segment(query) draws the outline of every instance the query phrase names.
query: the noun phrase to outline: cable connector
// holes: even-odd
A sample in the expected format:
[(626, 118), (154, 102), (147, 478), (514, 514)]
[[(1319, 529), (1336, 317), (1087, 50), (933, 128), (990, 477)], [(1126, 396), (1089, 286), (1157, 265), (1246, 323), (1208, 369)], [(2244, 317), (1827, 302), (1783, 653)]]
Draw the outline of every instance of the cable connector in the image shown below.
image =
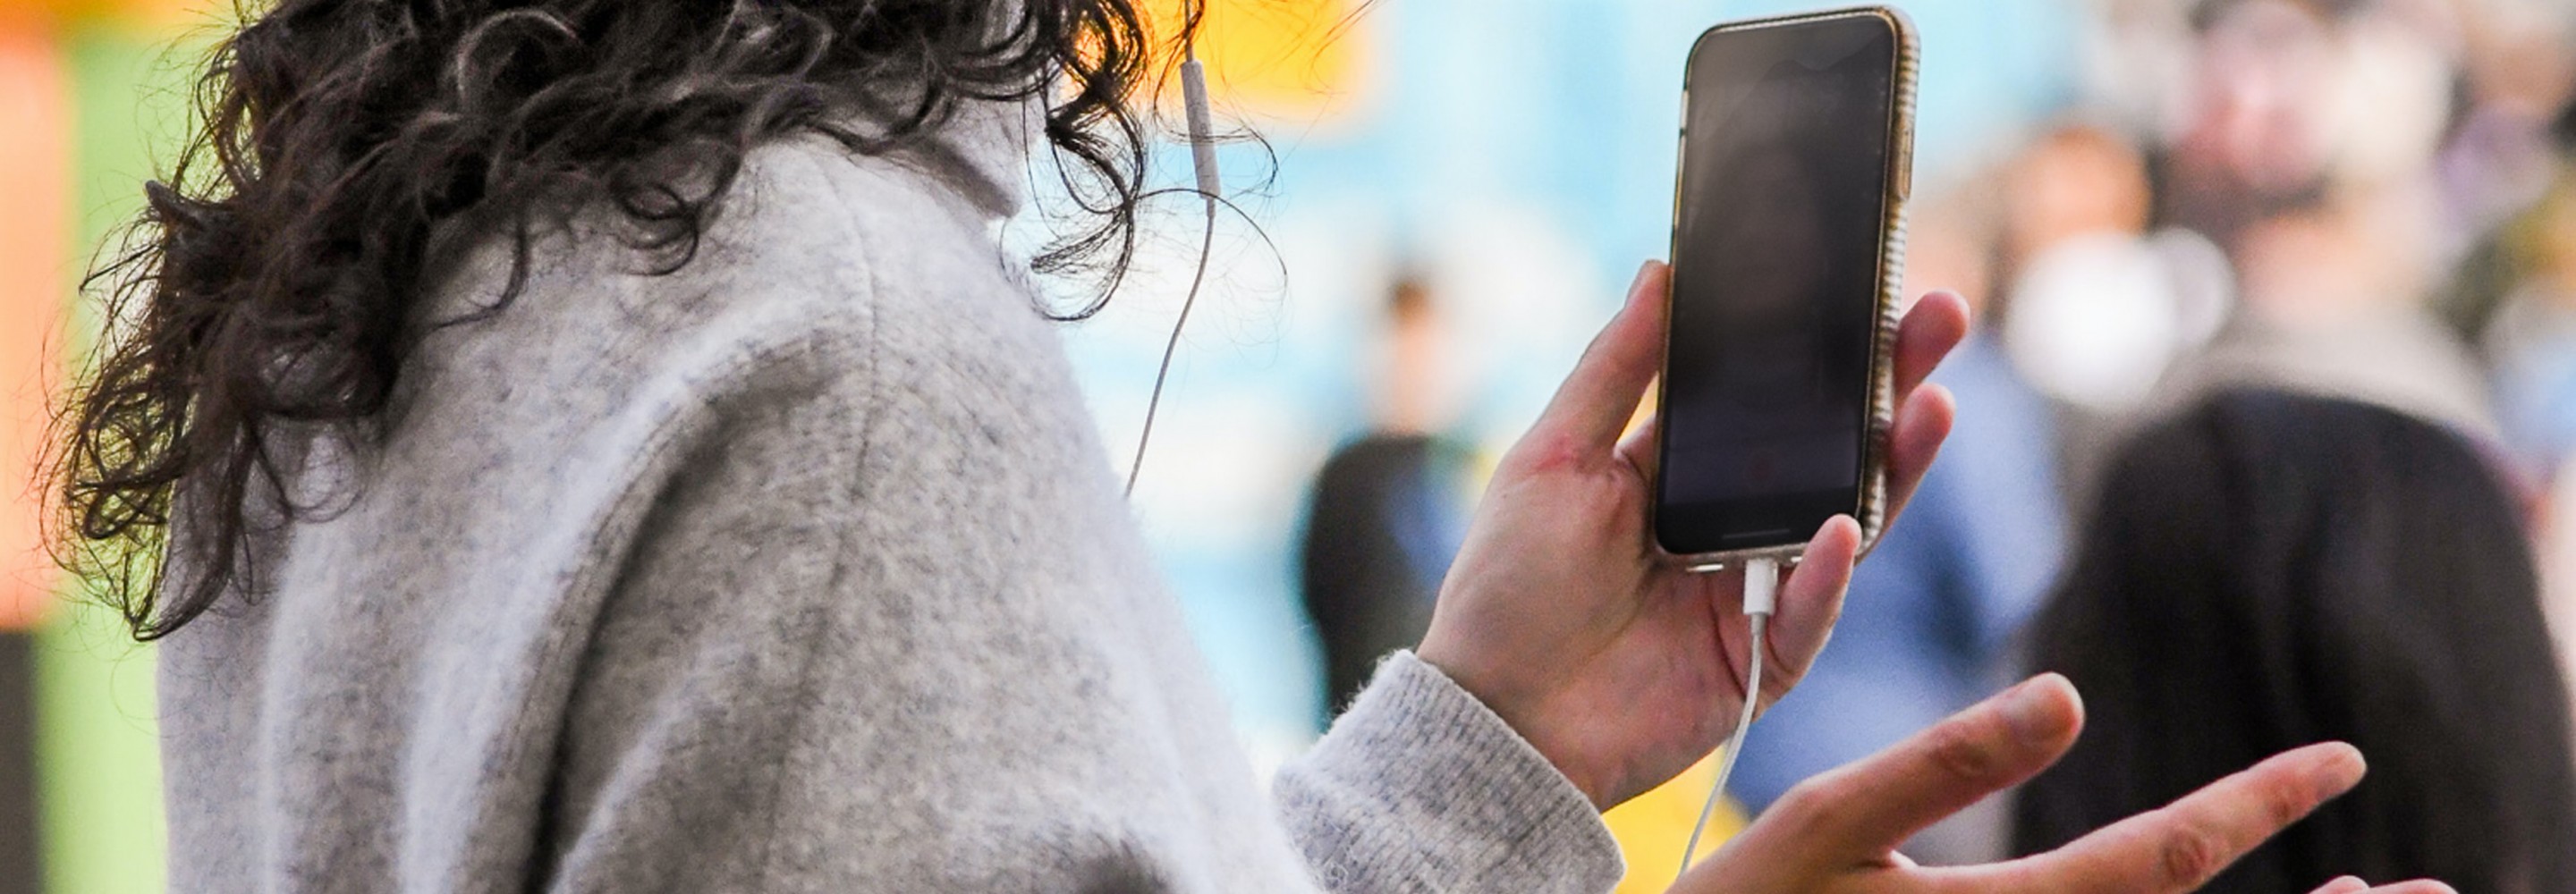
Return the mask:
[(1748, 616), (1769, 616), (1775, 612), (1778, 587), (1780, 580), (1780, 561), (1773, 558), (1758, 558), (1747, 561), (1743, 603), (1743, 612)]

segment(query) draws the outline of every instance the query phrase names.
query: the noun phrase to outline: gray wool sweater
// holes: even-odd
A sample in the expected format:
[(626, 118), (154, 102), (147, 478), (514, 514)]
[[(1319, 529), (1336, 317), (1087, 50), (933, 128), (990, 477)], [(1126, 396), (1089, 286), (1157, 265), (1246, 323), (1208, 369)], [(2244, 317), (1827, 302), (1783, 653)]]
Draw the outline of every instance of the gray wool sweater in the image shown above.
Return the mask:
[[(1026, 143), (1018, 109), (977, 108), (935, 143), (894, 157), (853, 157), (821, 138), (788, 139), (755, 152), (694, 263), (659, 278), (599, 229), (579, 224), (540, 241), (523, 295), (496, 316), (434, 330), (407, 364), (380, 435), (358, 449), (314, 449), (292, 487), (341, 496), (331, 512), (256, 543), (262, 584), (165, 641), (160, 689), (173, 892), (827, 892), (1606, 891), (1621, 873), (1616, 848), (1586, 799), (1488, 709), (1417, 658), (1397, 656), (1320, 744), (1263, 790), (1229, 732), (1226, 708), (1142, 544), (1054, 331), (993, 235), (1021, 200)], [(498, 295), (509, 253), (493, 239), (445, 272), (424, 322), (460, 317)]]

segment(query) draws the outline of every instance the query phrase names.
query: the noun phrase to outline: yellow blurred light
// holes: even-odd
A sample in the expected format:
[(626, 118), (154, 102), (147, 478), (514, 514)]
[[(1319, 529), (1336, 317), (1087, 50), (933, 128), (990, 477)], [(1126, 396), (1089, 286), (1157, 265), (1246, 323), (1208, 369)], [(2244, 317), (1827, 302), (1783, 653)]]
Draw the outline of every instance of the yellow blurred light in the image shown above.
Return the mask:
[[(1228, 112), (1268, 118), (1327, 123), (1356, 113), (1368, 84), (1366, 42), (1371, 32), (1363, 4), (1352, 0), (1206, 0), (1197, 40), (1198, 54), (1208, 69), (1211, 91)], [(1158, 0), (1147, 8), (1155, 33), (1170, 35), (1185, 14), (1187, 0)]]
[(160, 28), (185, 23), (211, 12), (229, 11), (229, 0), (0, 0), (0, 19), (56, 24), (102, 22)]
[[(1628, 872), (1613, 894), (1652, 894), (1666, 890), (1681, 864), (1687, 839), (1714, 781), (1719, 754), (1712, 754), (1673, 780), (1603, 814), (1620, 846)], [(1718, 808), (1699, 847), (1702, 859), (1742, 830), (1747, 822), (1731, 800)]]

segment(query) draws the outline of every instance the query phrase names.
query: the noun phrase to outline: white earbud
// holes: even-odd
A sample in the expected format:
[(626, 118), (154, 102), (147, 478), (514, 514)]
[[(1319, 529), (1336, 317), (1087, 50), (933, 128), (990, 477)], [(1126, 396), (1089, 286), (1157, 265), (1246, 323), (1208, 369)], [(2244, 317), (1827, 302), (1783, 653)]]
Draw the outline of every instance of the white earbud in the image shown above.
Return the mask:
[(1211, 200), (1220, 195), (1222, 185), (1213, 135), (1211, 103), (1204, 67), (1191, 50), (1180, 68), (1183, 83), (1186, 117), (1198, 190)]

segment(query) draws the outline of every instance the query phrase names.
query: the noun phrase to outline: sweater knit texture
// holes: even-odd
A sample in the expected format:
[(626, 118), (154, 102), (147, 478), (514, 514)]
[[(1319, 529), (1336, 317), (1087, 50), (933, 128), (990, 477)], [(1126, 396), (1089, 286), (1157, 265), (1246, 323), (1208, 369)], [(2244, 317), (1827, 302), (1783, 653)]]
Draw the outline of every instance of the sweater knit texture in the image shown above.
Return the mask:
[(288, 486), (331, 505), (254, 543), (259, 583), (164, 642), (160, 691), (174, 893), (341, 892), (1605, 892), (1621, 874), (1615, 845), (1582, 795), (1495, 715), (1431, 666), (1399, 654), (1320, 743), (1263, 790), (1229, 730), (1227, 709), (1137, 531), (1058, 339), (996, 235), (1022, 202), (1031, 129), (1023, 108), (974, 107), (924, 146), (859, 157), (820, 137), (784, 139), (754, 151), (692, 263), (657, 277), (596, 212), (540, 236), (522, 294), (495, 314), (442, 326), (494, 303), (508, 277), (506, 240), (468, 238), (423, 308), (424, 335), (375, 434), (350, 449), (313, 448)]

